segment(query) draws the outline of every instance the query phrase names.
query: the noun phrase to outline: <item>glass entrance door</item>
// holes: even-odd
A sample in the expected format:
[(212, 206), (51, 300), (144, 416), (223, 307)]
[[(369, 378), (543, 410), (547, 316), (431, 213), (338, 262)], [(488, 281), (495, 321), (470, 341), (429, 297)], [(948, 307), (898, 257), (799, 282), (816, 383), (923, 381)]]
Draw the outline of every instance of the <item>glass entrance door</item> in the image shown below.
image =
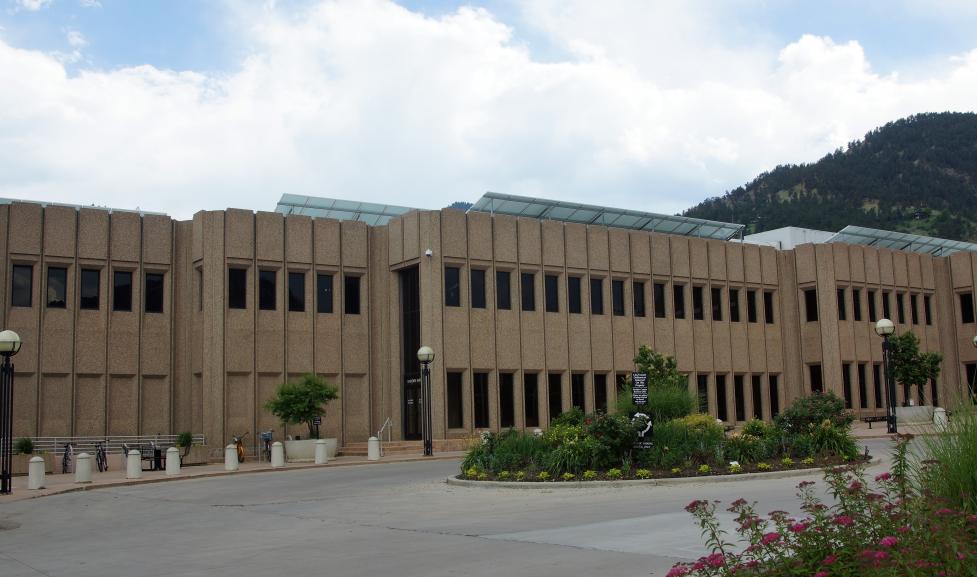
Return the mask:
[(420, 347), (420, 318), (419, 273), (417, 266), (400, 271), (401, 331), (401, 347), (403, 386), (403, 439), (408, 440), (418, 440), (422, 438), (422, 430), (421, 377), (417, 351)]
[(421, 387), (421, 381), (419, 377), (407, 378), (404, 389), (404, 408), (405, 412), (404, 425), (404, 436), (405, 440), (418, 440), (422, 438), (422, 410)]

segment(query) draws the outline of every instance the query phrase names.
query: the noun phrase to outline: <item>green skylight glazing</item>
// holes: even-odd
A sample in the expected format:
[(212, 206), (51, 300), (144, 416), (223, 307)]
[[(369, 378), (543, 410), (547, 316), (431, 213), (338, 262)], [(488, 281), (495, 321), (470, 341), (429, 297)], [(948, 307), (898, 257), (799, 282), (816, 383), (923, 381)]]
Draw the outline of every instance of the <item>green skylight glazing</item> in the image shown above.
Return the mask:
[(960, 251), (977, 251), (977, 244), (959, 241), (864, 227), (848, 225), (826, 241), (893, 249), (897, 250), (929, 254), (936, 256), (945, 256)]
[(399, 216), (416, 209), (407, 207), (320, 197), (289, 194), (283, 194), (276, 208), (276, 212), (288, 215), (293, 214), (304, 215), (319, 218), (327, 218), (339, 220), (354, 220), (363, 222), (371, 226), (386, 225), (391, 218)]

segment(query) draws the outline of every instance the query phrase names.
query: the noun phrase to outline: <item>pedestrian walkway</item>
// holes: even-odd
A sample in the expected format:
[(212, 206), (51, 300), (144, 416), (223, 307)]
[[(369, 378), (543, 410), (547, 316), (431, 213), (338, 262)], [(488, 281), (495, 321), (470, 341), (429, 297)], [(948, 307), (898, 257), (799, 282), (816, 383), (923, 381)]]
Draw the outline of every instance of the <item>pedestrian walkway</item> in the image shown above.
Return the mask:
[(268, 462), (250, 459), (240, 464), (238, 471), (225, 471), (223, 462), (202, 465), (183, 467), (179, 475), (167, 476), (164, 471), (143, 471), (141, 479), (126, 479), (124, 469), (119, 455), (109, 455), (110, 470), (102, 473), (92, 472), (92, 483), (82, 484), (75, 483), (73, 474), (46, 474), (45, 479), (45, 488), (38, 490), (28, 490), (28, 476), (13, 477), (13, 492), (9, 495), (0, 495), (0, 505), (11, 502), (62, 493), (103, 488), (211, 477), (255, 473), (267, 473), (328, 467), (336, 467), (430, 460), (461, 459), (465, 452), (442, 452), (430, 457), (414, 454), (399, 454), (383, 456), (379, 461), (370, 461), (364, 456), (339, 456), (332, 459), (326, 464), (318, 465), (311, 463), (290, 463), (282, 468), (272, 468)]

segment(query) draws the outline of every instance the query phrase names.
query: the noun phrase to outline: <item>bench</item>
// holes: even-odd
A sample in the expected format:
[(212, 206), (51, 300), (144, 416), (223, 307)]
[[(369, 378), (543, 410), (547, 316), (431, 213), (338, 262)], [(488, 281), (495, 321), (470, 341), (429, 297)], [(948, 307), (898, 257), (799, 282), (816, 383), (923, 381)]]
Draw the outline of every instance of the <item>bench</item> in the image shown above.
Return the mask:
[(861, 418), (861, 420), (869, 425), (869, 428), (872, 429), (872, 423), (879, 422), (887, 422), (890, 418), (887, 416), (869, 416)]

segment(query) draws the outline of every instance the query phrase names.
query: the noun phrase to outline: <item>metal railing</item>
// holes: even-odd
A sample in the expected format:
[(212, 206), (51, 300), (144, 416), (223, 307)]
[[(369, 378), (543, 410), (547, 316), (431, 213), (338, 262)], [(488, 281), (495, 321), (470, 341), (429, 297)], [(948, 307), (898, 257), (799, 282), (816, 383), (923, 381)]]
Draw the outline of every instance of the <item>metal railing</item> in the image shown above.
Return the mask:
[[(40, 452), (51, 453), (59, 457), (63, 454), (65, 444), (71, 443), (76, 455), (81, 452), (93, 454), (97, 443), (103, 443), (107, 454), (122, 453), (122, 444), (138, 449), (143, 446), (148, 446), (154, 443), (163, 448), (175, 446), (178, 435), (174, 434), (159, 434), (157, 435), (118, 436), (94, 436), (32, 437), (35, 453)], [(206, 437), (202, 434), (193, 434), (193, 444), (206, 445)]]
[(383, 424), (377, 433), (377, 438), (380, 442), (380, 455), (383, 456), (383, 433), (386, 429), (388, 438), (387, 443), (391, 442), (392, 436), (391, 438), (392, 429), (389, 427), (392, 423), (390, 417), (387, 417)]

